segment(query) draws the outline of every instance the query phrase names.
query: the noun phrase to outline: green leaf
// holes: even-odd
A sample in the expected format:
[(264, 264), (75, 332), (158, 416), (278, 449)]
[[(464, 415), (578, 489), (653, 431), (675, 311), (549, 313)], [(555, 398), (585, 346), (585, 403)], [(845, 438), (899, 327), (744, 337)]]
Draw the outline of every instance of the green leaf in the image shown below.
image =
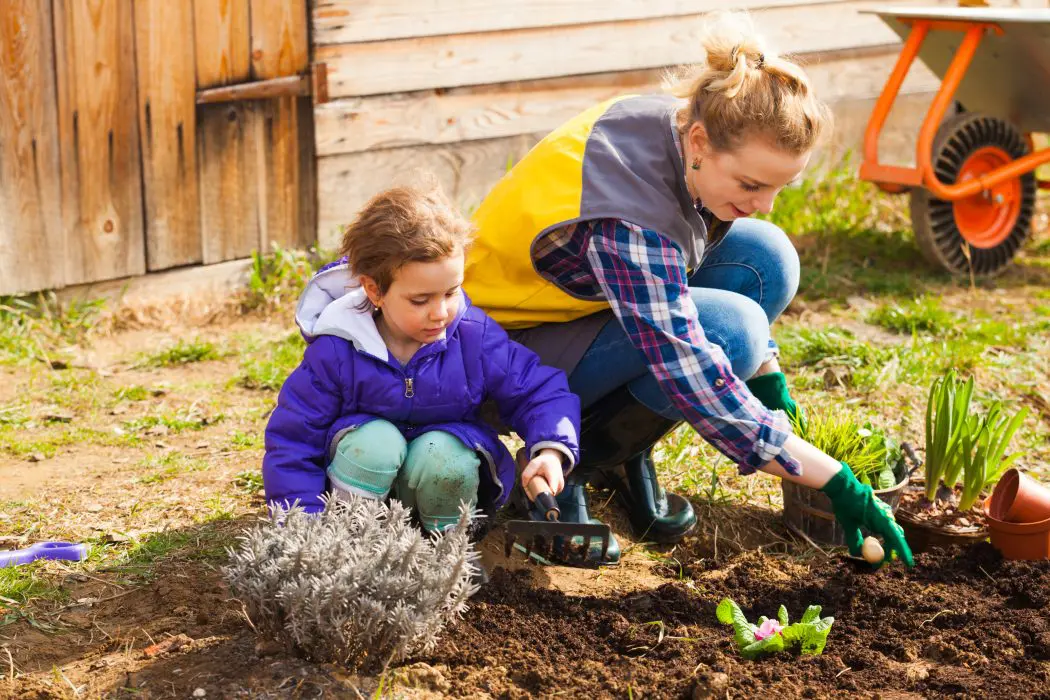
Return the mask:
[(809, 655), (820, 655), (825, 648), (828, 635), (834, 621), (834, 617), (826, 617), (807, 626), (801, 641), (801, 653)]
[(896, 478), (891, 465), (885, 465), (879, 474), (876, 488), (881, 490), (893, 488), (896, 484)]
[(719, 604), (716, 610), (716, 616), (721, 623), (733, 625), (736, 644), (741, 649), (755, 642), (755, 634), (756, 628), (748, 622), (738, 605), (730, 599), (724, 598)]
[(820, 614), (822, 607), (818, 605), (811, 605), (806, 610), (801, 620), (801, 624), (811, 623), (819, 619)]
[(778, 610), (778, 621), (783, 627), (787, 627), (789, 623), (788, 611), (784, 605), (781, 605)]
[(741, 655), (746, 659), (752, 660), (761, 656), (779, 652), (784, 650), (786, 641), (782, 634), (776, 634), (759, 641), (754, 642), (740, 649)]

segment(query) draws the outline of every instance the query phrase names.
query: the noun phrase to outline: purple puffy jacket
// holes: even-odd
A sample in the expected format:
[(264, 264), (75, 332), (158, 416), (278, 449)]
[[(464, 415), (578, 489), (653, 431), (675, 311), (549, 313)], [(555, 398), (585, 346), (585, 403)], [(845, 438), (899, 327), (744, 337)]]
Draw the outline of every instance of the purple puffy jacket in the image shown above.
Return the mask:
[(536, 354), (509, 339), (502, 328), (464, 296), (459, 312), (442, 339), (421, 347), (405, 367), (389, 354), (370, 314), (357, 309), (365, 297), (344, 260), (321, 269), (304, 290), (296, 311), (296, 321), (308, 343), (302, 363), (285, 381), (266, 429), (263, 473), (267, 501), (288, 504), (298, 501), (310, 513), (323, 509), (319, 496), (327, 490), (326, 471), (340, 439), (349, 431), (379, 417), (396, 424), (408, 441), (431, 429), (449, 432), (481, 456), (479, 506), (491, 510), (504, 504), (517, 477), (513, 459), (495, 431), (478, 416), (483, 403), (490, 398), (497, 404), (502, 420), (524, 439), (529, 456), (548, 446), (564, 453), (569, 469), (578, 461), (579, 398), (569, 390), (564, 372), (540, 364)]

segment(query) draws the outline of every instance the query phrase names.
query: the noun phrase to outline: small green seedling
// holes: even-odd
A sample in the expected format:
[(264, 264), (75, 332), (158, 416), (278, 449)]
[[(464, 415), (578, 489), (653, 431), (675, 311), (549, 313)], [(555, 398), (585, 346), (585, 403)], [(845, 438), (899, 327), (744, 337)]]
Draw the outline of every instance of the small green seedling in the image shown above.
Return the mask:
[(776, 621), (760, 616), (758, 625), (749, 623), (738, 605), (727, 597), (721, 601), (716, 610), (717, 619), (724, 624), (730, 624), (734, 627), (735, 641), (742, 656), (747, 659), (755, 659), (765, 655), (783, 651), (798, 645), (802, 654), (820, 655), (824, 649), (829, 631), (834, 621), (833, 617), (820, 618), (821, 606), (813, 605), (808, 607), (800, 622), (789, 624), (787, 609), (781, 604)]

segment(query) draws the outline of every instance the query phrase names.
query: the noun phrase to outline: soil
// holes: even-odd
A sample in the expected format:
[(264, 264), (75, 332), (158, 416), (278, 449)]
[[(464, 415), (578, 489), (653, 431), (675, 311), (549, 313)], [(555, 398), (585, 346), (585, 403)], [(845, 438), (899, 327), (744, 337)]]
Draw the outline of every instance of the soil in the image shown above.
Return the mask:
[[(877, 570), (837, 557), (809, 566), (751, 550), (720, 561), (683, 555), (681, 568), (634, 590), (604, 590), (605, 595), (572, 595), (551, 586), (546, 574), (561, 569), (530, 565), (496, 569), (461, 622), (447, 632), (437, 653), (410, 660), (383, 678), (385, 691), (401, 697), (548, 697), (566, 693), (580, 697), (734, 697), (773, 693), (786, 697), (1050, 697), (1050, 562), (1005, 562), (988, 544), (918, 555), (913, 571), (897, 566)], [(0, 698), (59, 698), (76, 686), (83, 697), (189, 697), (200, 688), (210, 697), (352, 697), (375, 694), (381, 680), (347, 675), (336, 666), (311, 664), (278, 645), (258, 641), (214, 566), (161, 567), (154, 583), (105, 598), (94, 581), (85, 583), (74, 595), (103, 599), (75, 607), (60, 619), (67, 632), (58, 636), (25, 626), (15, 631), (13, 661), (24, 674), (13, 685), (0, 685)], [(794, 620), (812, 603), (836, 619), (823, 655), (815, 658), (786, 653), (754, 662), (743, 661), (734, 649), (731, 629), (716, 622), (715, 606), (725, 596), (734, 598), (751, 620), (785, 605)], [(650, 576), (672, 571), (657, 566)]]

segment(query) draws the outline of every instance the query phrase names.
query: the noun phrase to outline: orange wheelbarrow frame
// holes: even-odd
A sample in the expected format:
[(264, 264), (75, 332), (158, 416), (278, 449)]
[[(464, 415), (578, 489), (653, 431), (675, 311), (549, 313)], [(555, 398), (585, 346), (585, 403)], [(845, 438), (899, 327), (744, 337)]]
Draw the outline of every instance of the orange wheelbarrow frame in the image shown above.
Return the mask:
[[(955, 202), (979, 195), (994, 197), (997, 204), (1011, 204), (1010, 200), (1019, 190), (1010, 183), (1050, 160), (1050, 148), (1034, 151), (1020, 158), (995, 167), (985, 168), (972, 177), (956, 183), (946, 183), (939, 180), (931, 162), (934, 139), (958, 88), (985, 34), (991, 32), (1002, 35), (1005, 30), (996, 22), (957, 20), (939, 20), (898, 16), (897, 20), (910, 27), (904, 46), (875, 106), (864, 135), (864, 157), (860, 170), (861, 179), (872, 182), (886, 192), (899, 193), (922, 186), (939, 199)], [(915, 60), (926, 37), (934, 30), (960, 32), (964, 34), (920, 129), (916, 153), (916, 168), (881, 164), (878, 155), (879, 136), (908, 72)], [(1039, 189), (1050, 189), (1050, 181), (1037, 180)], [(1029, 135), (1029, 148), (1033, 144)]]

